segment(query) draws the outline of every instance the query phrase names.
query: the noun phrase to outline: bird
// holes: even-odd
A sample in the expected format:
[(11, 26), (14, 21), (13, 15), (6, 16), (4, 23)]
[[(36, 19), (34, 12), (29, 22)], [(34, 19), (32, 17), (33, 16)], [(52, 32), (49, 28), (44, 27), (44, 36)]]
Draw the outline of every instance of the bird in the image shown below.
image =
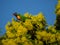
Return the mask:
[(18, 15), (16, 12), (12, 14), (18, 19), (16, 20), (21, 20), (21, 17), (19, 15), (19, 13)]
[(30, 19), (29, 18), (24, 16), (25, 15), (19, 14), (16, 12), (12, 14), (16, 17), (18, 21), (23, 21), (24, 23), (26, 19)]

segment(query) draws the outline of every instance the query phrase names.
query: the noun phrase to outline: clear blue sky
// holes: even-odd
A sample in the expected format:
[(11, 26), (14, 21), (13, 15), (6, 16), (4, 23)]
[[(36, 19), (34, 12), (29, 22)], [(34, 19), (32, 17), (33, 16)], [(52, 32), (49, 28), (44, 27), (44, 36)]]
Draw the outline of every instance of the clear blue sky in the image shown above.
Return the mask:
[(42, 12), (44, 15), (48, 24), (51, 25), (53, 25), (56, 18), (56, 16), (54, 12), (55, 8), (56, 3), (57, 5), (57, 0), (0, 0), (0, 26), (3, 30), (1, 34), (0, 32), (0, 35), (5, 32), (5, 26), (8, 21), (12, 21), (11, 20), (13, 16), (11, 15), (15, 12), (17, 12), (23, 14), (27, 12), (28, 12), (34, 15), (39, 14), (37, 13)]

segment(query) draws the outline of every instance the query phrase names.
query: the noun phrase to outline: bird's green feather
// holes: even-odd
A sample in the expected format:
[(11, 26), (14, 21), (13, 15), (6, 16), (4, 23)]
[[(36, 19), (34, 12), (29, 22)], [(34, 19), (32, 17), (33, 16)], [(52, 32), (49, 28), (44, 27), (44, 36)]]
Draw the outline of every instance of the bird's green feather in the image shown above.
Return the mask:
[(29, 18), (24, 16), (25, 15), (17, 14), (18, 15), (19, 15), (22, 21), (24, 21)]

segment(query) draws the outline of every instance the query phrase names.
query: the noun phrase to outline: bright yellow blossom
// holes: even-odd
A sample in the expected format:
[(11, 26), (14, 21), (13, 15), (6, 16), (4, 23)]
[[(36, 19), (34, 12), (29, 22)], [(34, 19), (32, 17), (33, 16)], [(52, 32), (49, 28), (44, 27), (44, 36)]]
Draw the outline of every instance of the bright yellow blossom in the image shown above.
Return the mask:
[(7, 40), (2, 40), (3, 45), (17, 45), (13, 39), (9, 39)]
[(26, 17), (31, 18), (31, 14), (29, 14), (28, 12), (23, 15)]
[(40, 19), (44, 19), (44, 17), (42, 13), (38, 13), (37, 18)]
[(6, 32), (6, 33), (8, 37), (8, 38), (12, 38), (15, 37), (15, 34), (14, 34), (9, 31)]
[(26, 42), (27, 40), (27, 38), (23, 36), (21, 39), (21, 42)]
[(32, 30), (33, 28), (33, 24), (32, 26), (31, 20), (27, 19), (24, 24), (24, 25), (28, 30)]
[(27, 30), (24, 26), (20, 25), (17, 30), (16, 36), (25, 35), (27, 32)]

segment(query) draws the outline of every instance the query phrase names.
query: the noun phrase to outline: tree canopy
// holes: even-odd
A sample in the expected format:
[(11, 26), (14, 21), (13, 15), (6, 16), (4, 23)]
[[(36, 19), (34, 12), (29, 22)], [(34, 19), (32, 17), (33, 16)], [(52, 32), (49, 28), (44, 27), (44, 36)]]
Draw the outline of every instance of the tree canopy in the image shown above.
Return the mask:
[[(6, 29), (6, 31), (5, 36), (4, 34), (1, 38), (0, 36), (0, 45), (60, 45), (60, 0), (58, 0), (58, 5), (57, 3), (55, 11), (56, 15), (56, 20), (54, 21), (56, 21), (54, 25), (52, 26), (48, 25), (44, 16), (42, 12), (41, 14), (41, 12), (36, 15), (32, 15), (28, 13), (26, 13), (22, 16), (21, 14), (17, 14), (15, 15), (20, 15), (18, 16), (22, 19), (18, 21), (18, 17), (17, 16), (17, 20), (13, 18), (12, 17), (12, 21), (7, 23), (5, 27)], [(47, 28), (46, 29), (46, 27), (47, 27)]]

